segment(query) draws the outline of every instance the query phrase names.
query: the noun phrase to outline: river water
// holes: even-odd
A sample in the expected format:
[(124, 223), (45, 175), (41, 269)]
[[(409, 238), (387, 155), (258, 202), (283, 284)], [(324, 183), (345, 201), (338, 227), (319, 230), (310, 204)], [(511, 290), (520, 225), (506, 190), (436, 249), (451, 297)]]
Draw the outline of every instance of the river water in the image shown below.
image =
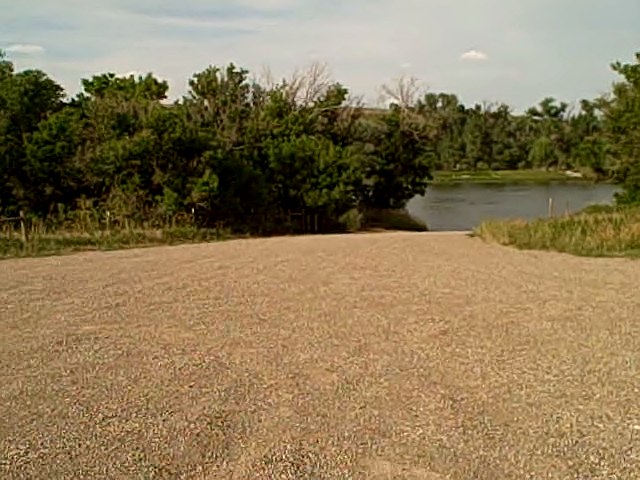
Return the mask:
[(548, 216), (549, 208), (549, 199), (552, 198), (554, 214), (562, 214), (566, 211), (573, 212), (580, 210), (591, 204), (611, 203), (619, 187), (607, 184), (583, 184), (579, 183), (536, 185), (514, 185), (470, 184), (438, 185), (429, 187), (426, 195), (416, 197), (408, 203), (407, 210), (411, 216), (426, 223), (431, 231), (461, 231), (470, 230), (485, 220), (511, 218), (534, 219)]

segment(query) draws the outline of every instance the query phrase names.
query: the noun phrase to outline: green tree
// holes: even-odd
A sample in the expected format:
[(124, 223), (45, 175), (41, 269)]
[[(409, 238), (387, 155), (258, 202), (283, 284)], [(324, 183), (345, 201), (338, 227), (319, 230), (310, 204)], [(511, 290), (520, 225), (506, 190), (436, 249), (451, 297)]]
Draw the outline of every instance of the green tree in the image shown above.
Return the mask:
[(534, 166), (538, 167), (563, 169), (567, 166), (568, 158), (566, 119), (568, 104), (564, 102), (559, 103), (553, 97), (547, 97), (542, 100), (537, 107), (530, 108), (527, 112), (534, 126), (536, 136), (528, 159)]
[(436, 158), (436, 151), (430, 135), (431, 131), (428, 124), (412, 105), (405, 106), (393, 105), (382, 118), (380, 124), (370, 132), (368, 141), (371, 147), (369, 154), (363, 157), (366, 161), (362, 168), (364, 179), (361, 191), (363, 205), (367, 207), (380, 208), (402, 208), (413, 196), (424, 194), (432, 177), (432, 168)]
[(40, 70), (26, 70), (16, 73), (11, 62), (0, 51), (0, 209), (10, 211), (28, 205), (29, 180), (25, 170), (25, 147), (30, 135), (38, 129), (39, 124), (61, 108), (64, 93), (62, 87)]
[(78, 159), (83, 140), (83, 122), (79, 111), (72, 107), (66, 107), (39, 123), (38, 130), (31, 135), (26, 143), (24, 171), (25, 175), (25, 195), (30, 201), (28, 207), (31, 212), (44, 216), (56, 211), (58, 205), (72, 205), (76, 198), (87, 192), (83, 192), (84, 178)]
[(636, 54), (635, 62), (625, 64), (618, 62), (612, 63), (612, 68), (622, 79), (614, 84), (611, 97), (601, 105), (603, 111), (605, 132), (610, 143), (610, 150), (620, 163), (620, 172), (623, 182), (624, 192), (617, 197), (619, 202), (625, 204), (633, 204), (640, 203), (640, 52)]

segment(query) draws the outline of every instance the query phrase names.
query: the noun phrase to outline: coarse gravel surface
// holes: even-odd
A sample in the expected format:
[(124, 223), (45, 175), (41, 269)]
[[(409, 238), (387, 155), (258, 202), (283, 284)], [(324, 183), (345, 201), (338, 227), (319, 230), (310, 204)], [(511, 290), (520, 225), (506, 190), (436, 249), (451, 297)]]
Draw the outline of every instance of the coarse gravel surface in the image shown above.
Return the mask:
[(640, 262), (621, 259), (592, 259), (545, 252), (525, 252), (488, 244), (462, 234), (385, 233), (373, 234), (275, 238), (2, 261), (0, 265), (0, 479), (176, 478), (185, 479), (640, 479)]

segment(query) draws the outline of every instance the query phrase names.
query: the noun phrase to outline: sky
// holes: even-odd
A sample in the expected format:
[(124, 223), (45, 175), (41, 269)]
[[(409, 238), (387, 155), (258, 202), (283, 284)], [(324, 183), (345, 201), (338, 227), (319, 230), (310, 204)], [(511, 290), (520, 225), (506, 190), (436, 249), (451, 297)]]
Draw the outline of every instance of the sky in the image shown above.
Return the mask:
[(80, 79), (107, 72), (122, 74), (151, 72), (169, 82), (172, 99), (187, 93), (189, 77), (211, 65), (226, 66), (230, 61), (259, 75), (267, 66), (277, 79), (315, 62), (327, 63), (333, 77), (371, 105), (380, 99), (381, 85), (394, 83), (401, 76), (416, 77), (426, 91), (455, 93), (466, 103), (502, 101), (521, 111), (549, 95), (573, 103), (605, 93), (616, 78), (609, 66), (615, 60), (630, 62), (640, 47), (640, 0), (22, 0), (0, 10), (0, 46), (18, 69), (41, 68), (73, 94), (80, 90)]

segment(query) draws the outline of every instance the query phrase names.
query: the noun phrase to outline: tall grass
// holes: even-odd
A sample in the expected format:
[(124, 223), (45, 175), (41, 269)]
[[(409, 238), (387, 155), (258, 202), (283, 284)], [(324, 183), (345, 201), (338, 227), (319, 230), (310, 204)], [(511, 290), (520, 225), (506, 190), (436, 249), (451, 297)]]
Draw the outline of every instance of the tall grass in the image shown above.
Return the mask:
[(532, 221), (514, 220), (484, 222), (474, 230), (474, 234), (487, 241), (524, 249), (550, 250), (585, 256), (615, 256), (640, 257), (640, 209), (593, 208), (580, 213), (566, 216)]
[[(27, 243), (23, 240), (19, 221), (12, 224), (6, 223), (0, 224), (0, 258), (43, 256), (94, 250), (112, 250), (139, 247), (209, 242), (242, 236), (240, 232), (222, 228), (201, 228), (195, 225), (193, 219), (188, 216), (177, 216), (152, 223), (137, 221), (129, 217), (114, 218), (90, 208), (78, 211), (63, 212), (56, 218), (50, 219), (46, 222), (34, 218), (27, 222)], [(412, 219), (405, 210), (372, 210), (363, 215), (356, 211), (349, 212), (340, 219), (343, 231), (354, 231), (376, 229), (422, 231), (427, 230), (426, 226)]]
[(42, 256), (92, 250), (113, 250), (126, 248), (206, 242), (220, 240), (229, 237), (229, 232), (223, 229), (210, 229), (200, 228), (190, 225), (178, 225), (172, 221), (163, 226), (151, 226), (147, 224), (135, 224), (135, 222), (126, 222), (126, 225), (108, 226), (96, 221), (68, 221), (54, 225), (35, 220), (29, 223), (27, 230), (27, 243), (24, 242), (18, 225), (3, 225), (0, 231), (0, 258), (35, 256)]

